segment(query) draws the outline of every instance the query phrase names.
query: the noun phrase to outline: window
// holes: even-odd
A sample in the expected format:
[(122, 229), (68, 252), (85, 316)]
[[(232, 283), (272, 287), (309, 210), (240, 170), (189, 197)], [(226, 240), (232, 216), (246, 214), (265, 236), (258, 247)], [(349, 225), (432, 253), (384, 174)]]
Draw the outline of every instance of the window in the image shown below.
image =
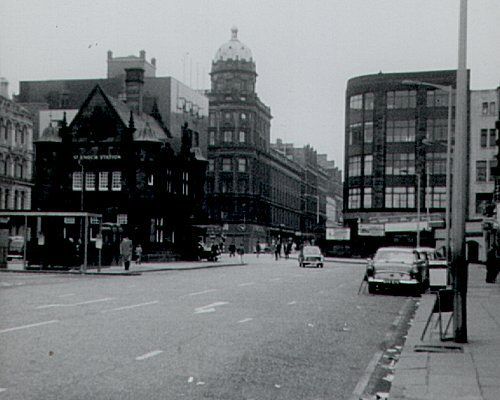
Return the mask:
[(427, 152), (426, 155), (426, 168), (429, 174), (434, 175), (446, 175), (446, 157), (447, 157), (446, 153), (441, 153)]
[(232, 131), (224, 131), (224, 142), (228, 143), (231, 142), (232, 142)]
[(483, 102), (482, 105), (482, 115), (488, 115), (489, 110), (489, 106), (488, 102)]
[(216, 117), (215, 113), (210, 113), (209, 116), (209, 126), (211, 127), (215, 127), (216, 125)]
[(349, 177), (361, 176), (361, 156), (351, 156), (353, 157), (349, 157), (349, 162), (348, 169)]
[(214, 172), (215, 168), (215, 160), (213, 159), (209, 159), (208, 162), (208, 171), (210, 172)]
[(373, 167), (373, 155), (365, 155), (364, 158), (364, 176), (368, 176), (372, 175)]
[(224, 119), (227, 121), (230, 121), (231, 119), (231, 114), (230, 112), (226, 112), (224, 115)]
[(475, 208), (476, 214), (480, 214), (482, 215), (484, 214), (486, 210), (486, 206), (493, 203), (493, 194), (491, 193), (476, 193), (475, 206)]
[(209, 145), (215, 145), (215, 133), (214, 131), (210, 131), (209, 134)]
[(446, 208), (446, 186), (438, 186), (432, 187), (432, 186), (428, 188), (427, 187), (425, 203), (426, 207), (435, 208)]
[(446, 141), (447, 139), (448, 119), (427, 119), (427, 125), (426, 136), (429, 141), (433, 142), (442, 141)]
[(388, 120), (386, 127), (386, 142), (411, 142), (415, 141), (415, 120)]
[(348, 208), (351, 209), (355, 209), (360, 208), (361, 204), (361, 189), (359, 188), (351, 188), (353, 189), (349, 189), (348, 196)]
[(106, 172), (99, 172), (98, 177), (99, 181), (98, 186), (99, 184), (99, 191), (107, 191), (108, 189), (108, 173)]
[(495, 147), (496, 145), (496, 129), (490, 129), (489, 132), (489, 146), (491, 147)]
[(360, 93), (359, 95), (355, 95), (350, 97), (350, 108), (352, 109), (361, 110), (362, 108), (362, 96)]
[(100, 217), (97, 217), (93, 216), (95, 217), (90, 217), (90, 224), (93, 225), (99, 225), (101, 220)]
[(480, 138), (480, 146), (483, 148), (487, 147), (488, 131), (487, 129), (481, 129)]
[(367, 110), (373, 110), (374, 108), (374, 94), (372, 93), (365, 93), (364, 98), (365, 96), (364, 109)]
[(249, 184), (248, 183), (248, 179), (238, 179), (237, 186), (238, 184), (238, 192), (241, 193), (248, 193)]
[(385, 208), (413, 208), (415, 203), (415, 188), (408, 186), (401, 187), (385, 187)]
[(496, 113), (496, 107), (495, 102), (490, 102), (490, 115), (495, 115)]
[(172, 193), (173, 192), (172, 175), (172, 171), (171, 169), (167, 169), (166, 172), (166, 190), (168, 193)]
[(153, 174), (149, 174), (147, 183), (149, 187), (150, 186), (153, 186), (154, 184), (154, 176)]
[(199, 132), (195, 131), (193, 131), (192, 136), (192, 147), (199, 147)]
[(436, 89), (438, 90), (431, 89), (427, 91), (427, 101), (426, 103), (427, 107), (448, 107), (448, 104), (449, 94), (447, 91)]
[(95, 189), (96, 184), (95, 179), (95, 173), (91, 172), (87, 172), (86, 174), (85, 172), (85, 190), (88, 191), (94, 191)]
[(243, 121), (246, 121), (247, 120), (247, 116), (246, 113), (241, 113), (240, 115), (240, 119)]
[(5, 194), (4, 201), (5, 201), (4, 205), (4, 209), (10, 209), (10, 191), (9, 189), (5, 189)]
[(386, 157), (385, 175), (411, 175), (415, 174), (415, 153), (388, 153)]
[(231, 158), (223, 158), (222, 161), (222, 171), (225, 172), (231, 172), (232, 168), (231, 162)]
[(183, 172), (182, 175), (182, 194), (186, 196), (189, 195), (189, 172)]
[(126, 214), (118, 214), (117, 217), (117, 224), (122, 225), (127, 225), (128, 221), (128, 215)]
[(112, 190), (115, 191), (121, 191), (122, 187), (122, 182), (121, 171), (113, 171), (112, 174)]
[(358, 145), (362, 143), (363, 134), (362, 129), (362, 125), (361, 123), (357, 123), (355, 124), (351, 124), (349, 128), (349, 144), (352, 145)]
[(373, 122), (365, 122), (364, 127), (364, 142), (367, 143), (372, 143), (373, 141)]
[(23, 210), (26, 208), (25, 205), (25, 192), (21, 191), (20, 194), (20, 209)]
[(416, 108), (416, 90), (404, 90), (402, 91), (387, 91), (387, 109), (397, 109)]
[(365, 187), (363, 190), (363, 208), (372, 208), (372, 203), (373, 191), (371, 187)]
[(229, 193), (233, 192), (232, 187), (232, 182), (233, 184), (232, 177), (230, 177), (224, 176), (226, 177), (221, 177), (220, 182), (220, 192), (223, 193)]
[(238, 172), (246, 172), (247, 170), (247, 159), (245, 158), (238, 158)]
[(485, 161), (476, 161), (476, 181), (479, 182), (486, 182), (487, 178), (487, 162)]
[(239, 143), (245, 143), (246, 139), (246, 133), (244, 131), (240, 131), (239, 134)]
[(83, 177), (82, 172), (73, 172), (72, 177), (72, 190), (75, 191), (81, 191), (83, 187)]
[(497, 160), (495, 159), (489, 161), (489, 181), (495, 181), (495, 173), (494, 173), (497, 166)]

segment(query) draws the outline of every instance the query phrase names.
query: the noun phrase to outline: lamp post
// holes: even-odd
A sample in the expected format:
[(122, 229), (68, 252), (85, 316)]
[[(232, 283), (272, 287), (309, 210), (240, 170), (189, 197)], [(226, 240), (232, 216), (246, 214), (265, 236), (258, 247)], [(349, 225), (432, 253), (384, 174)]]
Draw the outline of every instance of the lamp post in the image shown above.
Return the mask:
[(421, 175), (422, 174), (418, 173), (416, 174), (417, 178), (417, 233), (416, 238), (417, 242), (415, 246), (420, 247), (420, 222), (421, 214), (420, 216), (421, 204), (420, 196), (421, 190)]
[[(410, 80), (403, 80), (402, 83), (407, 85), (426, 86), (433, 87), (448, 93), (448, 108), (447, 131), (447, 142), (446, 147), (447, 151), (446, 160), (446, 200), (445, 231), (445, 249), (447, 261), (450, 261), (450, 228), (451, 198), (451, 152), (452, 146), (451, 142), (452, 132), (452, 114), (453, 106), (452, 102), (453, 96), (453, 88), (450, 84), (449, 86), (420, 81)], [(425, 142), (424, 139), (423, 144), (433, 144), (435, 143)]]

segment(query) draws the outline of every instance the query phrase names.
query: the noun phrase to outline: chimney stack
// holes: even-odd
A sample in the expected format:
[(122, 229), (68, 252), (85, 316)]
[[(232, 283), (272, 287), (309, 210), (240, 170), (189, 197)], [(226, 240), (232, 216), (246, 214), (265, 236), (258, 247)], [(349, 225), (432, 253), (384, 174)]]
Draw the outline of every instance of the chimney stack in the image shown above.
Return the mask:
[(9, 99), (9, 95), (8, 88), (9, 82), (4, 78), (0, 77), (0, 96), (2, 96), (5, 98)]
[(125, 68), (126, 76), (125, 82), (126, 84), (126, 102), (129, 106), (136, 114), (140, 115), (143, 110), (143, 97), (144, 75), (144, 68)]

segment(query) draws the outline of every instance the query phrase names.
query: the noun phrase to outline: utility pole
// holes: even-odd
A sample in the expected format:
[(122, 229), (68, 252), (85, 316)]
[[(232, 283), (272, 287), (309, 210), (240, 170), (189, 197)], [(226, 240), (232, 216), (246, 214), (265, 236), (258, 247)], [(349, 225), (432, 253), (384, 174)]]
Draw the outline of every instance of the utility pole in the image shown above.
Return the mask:
[(467, 343), (467, 322), (466, 303), (468, 271), (465, 248), (465, 228), (466, 206), (467, 150), (467, 69), (466, 65), (467, 33), (467, 0), (461, 0), (460, 4), (458, 57), (456, 111), (456, 128), (453, 164), (453, 183), (452, 200), (453, 206), (451, 218), (452, 248), (452, 267), (454, 298), (454, 312), (453, 316), (454, 340), (459, 343)]

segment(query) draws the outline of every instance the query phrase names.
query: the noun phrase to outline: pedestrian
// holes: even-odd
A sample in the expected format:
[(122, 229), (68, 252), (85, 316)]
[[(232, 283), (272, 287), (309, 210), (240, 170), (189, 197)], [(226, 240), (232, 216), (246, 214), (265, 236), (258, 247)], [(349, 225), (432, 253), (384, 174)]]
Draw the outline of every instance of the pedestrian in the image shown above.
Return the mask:
[(235, 257), (236, 249), (236, 247), (234, 243), (231, 243), (229, 246), (229, 256), (231, 257)]
[(494, 248), (491, 248), (488, 252), (487, 256), (486, 265), (486, 282), (489, 283), (495, 283), (498, 272), (498, 267), (497, 263), (496, 252)]
[(138, 244), (135, 250), (136, 256), (136, 263), (137, 265), (141, 265), (142, 259), (142, 254), (143, 250), (141, 244)]
[(257, 258), (259, 257), (261, 250), (261, 246), (259, 241), (257, 241), (256, 244), (256, 250)]
[(128, 271), (132, 257), (133, 249), (133, 244), (131, 240), (129, 239), (127, 235), (124, 235), (124, 236), (120, 244), (120, 254), (122, 261), (123, 261), (125, 270)]
[(276, 244), (275, 253), (275, 258), (277, 261), (280, 257), (281, 259), (281, 247), (282, 245), (280, 241), (279, 240)]
[(285, 259), (289, 259), (289, 257), (292, 247), (292, 243), (290, 240), (289, 242), (284, 244), (284, 249)]
[(243, 264), (243, 260), (244, 250), (243, 244), (241, 243), (238, 248), (237, 251), (238, 254), (240, 258), (240, 263)]

